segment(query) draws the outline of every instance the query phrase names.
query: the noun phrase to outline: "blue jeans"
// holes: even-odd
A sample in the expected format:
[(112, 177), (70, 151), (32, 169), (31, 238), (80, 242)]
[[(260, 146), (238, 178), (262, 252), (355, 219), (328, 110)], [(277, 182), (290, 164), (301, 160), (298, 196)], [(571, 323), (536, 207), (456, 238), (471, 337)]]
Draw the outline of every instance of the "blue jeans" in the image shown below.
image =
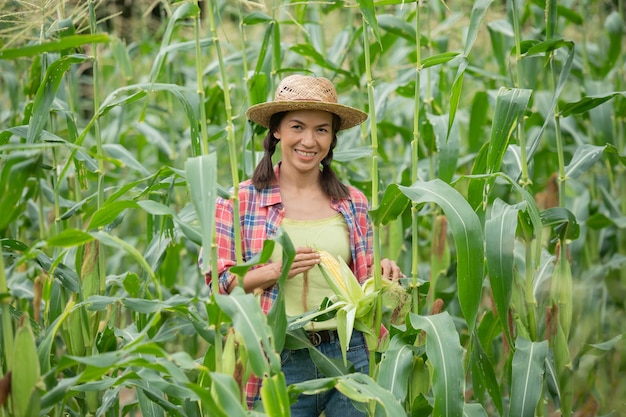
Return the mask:
[[(335, 389), (314, 395), (300, 395), (297, 402), (291, 406), (291, 417), (318, 417), (324, 411), (326, 417), (361, 417), (366, 415), (356, 409), (351, 400)], [(285, 375), (287, 385), (314, 379), (326, 377), (315, 367), (307, 349), (293, 350), (284, 349), (281, 354), (282, 369)], [(357, 371), (364, 373), (369, 373), (369, 364), (368, 353), (362, 332), (355, 331), (352, 336), (347, 354), (348, 361), (352, 363)], [(342, 358), (340, 342), (332, 336), (330, 341), (319, 345), (317, 349), (329, 358)]]

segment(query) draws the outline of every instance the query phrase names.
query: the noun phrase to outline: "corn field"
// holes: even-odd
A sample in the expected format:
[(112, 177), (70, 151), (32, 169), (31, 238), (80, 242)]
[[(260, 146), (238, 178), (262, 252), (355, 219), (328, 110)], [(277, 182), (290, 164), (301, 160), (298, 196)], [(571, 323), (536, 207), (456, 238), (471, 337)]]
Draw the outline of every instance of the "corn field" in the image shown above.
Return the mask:
[[(626, 6), (622, 0), (495, 0), (218, 1), (0, 0), (0, 416), (290, 416), (289, 404), (300, 395), (338, 389), (372, 416), (547, 416), (620, 416), (626, 406), (626, 349), (621, 337), (626, 330)], [(213, 219), (215, 197), (231, 197), (231, 187), (250, 176), (262, 153), (263, 130), (245, 119), (248, 106), (272, 99), (277, 81), (291, 73), (322, 75), (336, 84), (341, 101), (369, 113), (367, 123), (340, 133), (333, 164), (341, 180), (362, 190), (371, 202), (375, 267), (384, 256), (396, 260), (406, 276), (392, 292), (377, 273), (366, 293), (374, 321), (389, 329), (384, 345), (370, 351), (370, 373), (359, 374), (347, 363), (326, 358), (310, 345), (302, 327), (307, 318), (286, 316), (282, 291), (271, 313), (263, 315), (255, 294), (220, 295), (207, 286), (203, 272), (214, 262)], [(287, 386), (281, 370), (281, 349), (306, 348), (326, 378)], [(233, 272), (242, 276), (249, 268), (268, 259), (276, 243), (281, 245), (286, 264), (296, 254), (287, 234), (280, 234), (254, 259), (239, 263)], [(249, 411), (242, 385), (253, 374), (263, 379), (262, 401)], [(312, 315), (338, 315), (353, 299), (320, 307)]]

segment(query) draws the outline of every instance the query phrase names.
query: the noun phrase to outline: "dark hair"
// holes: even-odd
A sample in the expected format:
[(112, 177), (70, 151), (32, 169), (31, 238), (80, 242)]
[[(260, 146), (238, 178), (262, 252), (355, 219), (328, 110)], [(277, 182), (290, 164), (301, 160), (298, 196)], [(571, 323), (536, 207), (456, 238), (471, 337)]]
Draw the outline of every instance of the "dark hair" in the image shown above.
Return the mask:
[[(256, 189), (260, 191), (267, 188), (277, 181), (273, 168), (272, 157), (275, 152), (277, 143), (280, 141), (275, 138), (273, 133), (277, 130), (282, 120), (288, 112), (279, 112), (272, 115), (269, 122), (268, 131), (263, 141), (264, 155), (255, 170), (252, 176), (252, 182)], [(333, 151), (337, 143), (337, 133), (341, 124), (341, 120), (338, 115), (333, 114), (333, 121), (332, 125), (333, 139), (327, 156), (321, 161), (322, 167), (320, 178), (320, 185), (324, 193), (332, 198), (349, 198), (349, 190), (337, 177), (331, 166), (333, 155)]]

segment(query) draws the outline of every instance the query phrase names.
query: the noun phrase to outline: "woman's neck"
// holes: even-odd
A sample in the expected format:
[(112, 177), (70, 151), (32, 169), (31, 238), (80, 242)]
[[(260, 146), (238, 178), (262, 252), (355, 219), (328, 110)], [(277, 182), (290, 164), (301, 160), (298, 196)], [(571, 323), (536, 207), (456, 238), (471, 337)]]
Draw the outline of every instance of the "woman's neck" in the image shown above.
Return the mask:
[(279, 177), (279, 185), (281, 190), (285, 189), (285, 191), (290, 190), (296, 192), (305, 191), (303, 192), (316, 191), (320, 191), (321, 189), (319, 179), (321, 174), (319, 170), (303, 173), (297, 172), (292, 168), (282, 165), (281, 165)]

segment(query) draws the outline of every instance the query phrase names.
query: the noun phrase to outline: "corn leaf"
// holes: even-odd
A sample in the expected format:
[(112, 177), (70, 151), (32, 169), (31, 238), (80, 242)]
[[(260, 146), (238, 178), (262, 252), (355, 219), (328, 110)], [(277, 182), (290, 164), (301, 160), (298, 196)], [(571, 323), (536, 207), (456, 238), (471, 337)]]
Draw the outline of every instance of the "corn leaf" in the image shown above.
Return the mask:
[(379, 371), (377, 379), (378, 384), (382, 387), (393, 393), (396, 398), (402, 402), (406, 399), (410, 380), (414, 353), (416, 349), (410, 345), (406, 344), (398, 337), (393, 337), (387, 349), (383, 354), (379, 366)]
[(490, 217), (485, 224), (485, 235), (486, 257), (489, 280), (501, 325), (511, 345), (512, 341), (507, 320), (514, 278), (513, 271), (515, 238), (519, 208), (508, 205), (500, 200), (495, 200)]
[(228, 315), (231, 319), (235, 328), (243, 337), (250, 361), (250, 364), (255, 375), (260, 377), (270, 372), (270, 369), (278, 369), (280, 366), (280, 359), (274, 350), (271, 341), (272, 331), (267, 322), (267, 318), (261, 309), (259, 304), (252, 294), (244, 294), (240, 287), (236, 287), (229, 295), (214, 294), (215, 300), (224, 313)]
[(271, 376), (266, 376), (263, 380), (261, 387), (261, 397), (264, 410), (269, 416), (284, 417), (288, 417), (291, 415), (290, 410), (290, 403), (287, 391), (285, 378), (283, 371)]
[(448, 223), (457, 249), (457, 281), (459, 302), (471, 333), (475, 325), (482, 288), (482, 284), (484, 277), (484, 249), (482, 244), (476, 244), (484, 241), (481, 224), (476, 214), (471, 208), (465, 199), (452, 187), (440, 180), (436, 179), (428, 182), (417, 182), (410, 187), (398, 186), (401, 191), (415, 203), (433, 202), (439, 205), (443, 210), (448, 219)]
[(20, 48), (0, 50), (0, 59), (11, 60), (18, 58), (36, 56), (43, 53), (60, 51), (79, 47), (86, 44), (103, 43), (109, 43), (109, 35), (104, 33), (98, 34), (86, 34), (67, 36), (60, 38), (60, 39), (34, 45), (21, 46)]
[[(531, 94), (531, 90), (527, 89), (511, 89), (501, 88), (498, 92), (490, 139), (485, 145), (487, 154), (482, 156), (487, 159), (476, 161), (471, 174), (488, 174), (500, 171), (503, 157), (509, 145), (512, 136), (523, 116)], [(479, 207), (479, 203), (483, 198), (485, 192), (490, 191), (489, 188), (493, 182), (493, 179), (475, 179), (470, 183), (468, 191), (468, 199), (473, 207)], [(482, 148), (480, 152), (484, 152)]]
[(213, 240), (215, 208), (215, 201), (217, 197), (217, 170), (216, 153), (210, 153), (212, 154), (189, 158), (185, 164), (185, 168), (187, 179), (187, 185), (194, 208), (200, 225), (202, 240), (202, 271), (206, 271), (210, 269), (212, 252), (211, 247)]
[(589, 144), (583, 144), (577, 148), (569, 164), (565, 168), (565, 174), (567, 178), (576, 179), (589, 170), (601, 157), (604, 151), (608, 147), (604, 146), (596, 146)]
[(464, 387), (463, 376), (463, 364), (462, 360), (463, 354), (458, 335), (454, 323), (448, 313), (446, 312), (437, 315), (427, 316), (420, 316), (409, 312), (409, 323), (412, 328), (424, 330), (426, 334), (426, 352), (433, 371), (432, 388), (434, 396), (434, 406), (433, 415), (456, 417), (462, 416), (464, 402), (463, 391)]
[(0, 217), (0, 232), (4, 232), (8, 225), (20, 215), (24, 213), (24, 202), (22, 198), (29, 179), (40, 170), (42, 159), (41, 154), (19, 153), (13, 153), (2, 160), (2, 166), (0, 174), (0, 209), (2, 213)]
[(484, 391), (486, 390), (500, 415), (503, 415), (503, 404), (502, 395), (492, 360), (483, 348), (479, 337), (473, 337), (472, 340), (470, 365), (471, 367), (471, 377), (474, 393), (481, 404), (485, 400)]
[(394, 417), (407, 415), (398, 401), (391, 392), (379, 386), (375, 381), (365, 374), (358, 372), (335, 378), (322, 378), (306, 381), (301, 383), (293, 384), (289, 387), (290, 395), (294, 397), (301, 393), (308, 395), (321, 393), (335, 388), (343, 394), (352, 400), (361, 403), (366, 403), (372, 400), (377, 401), (387, 417)]
[(35, 98), (32, 118), (29, 125), (27, 143), (33, 143), (39, 138), (42, 131), (48, 120), (51, 106), (64, 75), (71, 65), (84, 62), (90, 58), (85, 55), (67, 55), (52, 63), (48, 68), (43, 82), (38, 89)]
[(519, 336), (516, 341), (512, 365), (512, 377), (509, 414), (521, 417), (533, 417), (541, 395), (543, 384), (544, 366), (548, 351), (548, 342), (544, 340), (540, 342), (531, 342)]

